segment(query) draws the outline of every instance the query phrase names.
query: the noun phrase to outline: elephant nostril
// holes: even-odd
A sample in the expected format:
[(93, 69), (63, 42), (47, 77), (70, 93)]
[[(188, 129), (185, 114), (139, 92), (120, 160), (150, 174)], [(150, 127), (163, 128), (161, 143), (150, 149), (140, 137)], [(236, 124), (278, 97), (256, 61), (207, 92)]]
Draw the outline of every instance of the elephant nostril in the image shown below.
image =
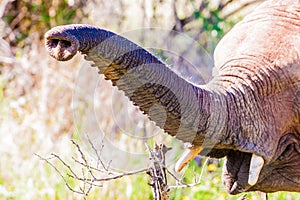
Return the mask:
[(59, 43), (60, 44), (62, 48), (67, 48), (71, 46), (72, 45), (70, 41), (64, 40), (60, 40)]
[(51, 39), (49, 42), (49, 46), (52, 48), (56, 48), (59, 42), (59, 39)]
[(52, 48), (57, 48), (55, 47), (60, 46), (62, 48), (66, 49), (72, 46), (72, 43), (70, 41), (57, 39), (51, 39), (49, 42), (49, 47)]

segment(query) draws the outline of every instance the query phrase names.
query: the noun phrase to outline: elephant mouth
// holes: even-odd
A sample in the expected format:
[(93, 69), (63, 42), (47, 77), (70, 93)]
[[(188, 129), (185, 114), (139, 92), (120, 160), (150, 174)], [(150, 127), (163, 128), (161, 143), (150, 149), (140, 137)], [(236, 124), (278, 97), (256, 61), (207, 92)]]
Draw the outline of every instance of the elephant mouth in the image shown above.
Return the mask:
[[(233, 194), (237, 194), (243, 192), (249, 191), (251, 187), (258, 182), (258, 177), (260, 182), (261, 180), (260, 173), (264, 164), (262, 162), (260, 168), (256, 168), (256, 173), (253, 172), (253, 158), (256, 154), (252, 153), (229, 149), (205, 149), (199, 154), (201, 155), (216, 158), (227, 157), (223, 166), (222, 180), (228, 193)], [(254, 182), (253, 179), (253, 174), (255, 174)]]
[(299, 183), (300, 185), (300, 150), (299, 135), (297, 134), (289, 133), (280, 138), (274, 156), (270, 159), (268, 163), (262, 163), (261, 168), (257, 168), (254, 181), (251, 181), (251, 176), (253, 176), (253, 158), (256, 154), (256, 152), (247, 152), (234, 149), (220, 148), (204, 148), (200, 155), (216, 158), (226, 157), (226, 160), (223, 166), (222, 179), (228, 193), (233, 194), (237, 194), (242, 192), (253, 191), (257, 190), (267, 192), (274, 192), (280, 190), (293, 191), (300, 192)]
[[(286, 145), (282, 151), (277, 153), (277, 157), (273, 158), (271, 162), (261, 167), (255, 183), (251, 185), (249, 182), (251, 175), (251, 164), (253, 157), (254, 153), (245, 152), (234, 150), (224, 150), (223, 157), (225, 152), (226, 160), (223, 166), (223, 170), (222, 175), (223, 183), (228, 193), (233, 194), (237, 194), (243, 192), (259, 190), (265, 192), (274, 192), (280, 190), (293, 191), (300, 192), (300, 186), (299, 188), (300, 180), (300, 168), (299, 170), (300, 162), (300, 149), (298, 144), (293, 143)], [(212, 157), (217, 156), (216, 152), (215, 154), (209, 155)], [(217, 157), (223, 156), (221, 154)], [(220, 149), (219, 152), (222, 152)]]
[(247, 152), (243, 152), (238, 150), (226, 149), (208, 148), (204, 148), (197, 146), (192, 146), (185, 151), (177, 162), (175, 166), (175, 171), (180, 172), (183, 167), (190, 161), (200, 152), (200, 155), (208, 157), (219, 158), (225, 157), (227, 158), (223, 166), (223, 175), (222, 173), (223, 183), (228, 193), (232, 194), (236, 194), (247, 191), (254, 186), (257, 182), (262, 180), (260, 174), (264, 166), (264, 159), (260, 156), (254, 153)]
[(198, 146), (193, 146), (189, 147), (177, 162), (174, 170), (179, 171), (191, 160), (200, 152), (200, 155), (208, 157), (218, 158), (227, 157), (223, 166), (222, 180), (227, 192), (234, 195), (239, 193), (258, 190), (264, 192), (273, 192), (281, 190), (300, 192), (299, 183), (300, 185), (300, 168), (299, 170), (300, 162), (300, 150), (298, 142), (294, 140), (294, 136), (288, 135), (279, 141), (279, 146), (277, 149), (275, 155), (268, 163), (265, 163), (264, 159), (255, 152), (247, 152), (234, 149), (202, 148)]
[(249, 175), (251, 159), (253, 154), (239, 151), (230, 150), (226, 157), (227, 158), (223, 166), (223, 174), (222, 172), (223, 183), (228, 193), (233, 194), (237, 194), (242, 192), (246, 192), (249, 188), (253, 187), (248, 183), (249, 181)]

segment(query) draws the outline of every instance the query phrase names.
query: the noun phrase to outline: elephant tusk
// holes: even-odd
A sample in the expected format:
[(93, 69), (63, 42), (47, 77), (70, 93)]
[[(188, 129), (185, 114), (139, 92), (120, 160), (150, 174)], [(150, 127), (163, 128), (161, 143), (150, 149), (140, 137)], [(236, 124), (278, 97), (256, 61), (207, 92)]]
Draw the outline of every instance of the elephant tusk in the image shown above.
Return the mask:
[(255, 154), (252, 154), (252, 158), (251, 158), (249, 171), (248, 184), (252, 186), (256, 184), (258, 180), (260, 172), (264, 164), (264, 159), (262, 157)]
[(177, 162), (176, 162), (175, 166), (175, 170), (176, 172), (180, 172), (185, 166), (199, 154), (203, 148), (202, 146), (194, 146), (190, 147), (184, 151), (184, 152)]

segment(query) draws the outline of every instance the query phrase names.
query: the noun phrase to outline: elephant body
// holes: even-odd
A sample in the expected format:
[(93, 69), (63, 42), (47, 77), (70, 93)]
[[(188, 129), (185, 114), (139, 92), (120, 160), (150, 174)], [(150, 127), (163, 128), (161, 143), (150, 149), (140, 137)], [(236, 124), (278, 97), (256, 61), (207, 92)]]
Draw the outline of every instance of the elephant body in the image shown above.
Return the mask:
[(116, 86), (153, 121), (166, 132), (180, 140), (191, 143), (191, 147), (179, 161), (179, 170), (195, 156), (199, 153), (208, 156), (220, 158), (226, 156), (227, 160), (223, 170), (223, 181), (229, 193), (236, 194), (241, 192), (257, 190), (267, 192), (273, 192), (282, 190), (300, 192), (300, 0), (270, 0), (265, 2), (238, 24), (220, 41), (215, 51), (215, 69), (214, 78), (207, 84), (203, 86), (194, 85), (177, 75), (162, 62), (146, 50), (126, 39), (109, 31), (87, 25), (71, 25), (56, 27), (45, 34), (46, 46), (52, 56), (58, 60), (69, 60), (79, 51), (86, 55), (86, 59), (93, 62), (93, 66), (97, 67), (102, 74)]
[[(228, 92), (233, 93), (235, 97), (241, 95), (243, 98), (237, 98), (240, 106), (236, 107), (238, 118), (240, 121), (242, 131), (238, 134), (244, 139), (251, 135), (252, 144), (256, 144), (265, 154), (264, 158), (269, 158), (266, 163), (272, 163), (276, 161), (280, 155), (284, 157), (287, 163), (276, 166), (274, 170), (265, 174), (263, 169), (260, 176), (266, 176), (275, 179), (272, 181), (267, 178), (251, 190), (257, 188), (269, 192), (280, 190), (288, 190), (295, 187), (299, 192), (300, 170), (300, 101), (300, 6), (300, 1), (267, 1), (239, 23), (221, 40), (216, 49), (214, 59), (217, 73), (212, 83)], [(253, 147), (245, 147), (243, 151), (253, 152)], [(287, 152), (287, 148), (294, 148), (294, 151)], [(230, 190), (231, 185), (225, 182), (228, 190)], [(274, 180), (277, 180), (279, 186), (275, 186)], [(286, 177), (291, 177), (286, 184)], [(235, 105), (231, 109), (235, 110), (236, 104), (232, 104)]]

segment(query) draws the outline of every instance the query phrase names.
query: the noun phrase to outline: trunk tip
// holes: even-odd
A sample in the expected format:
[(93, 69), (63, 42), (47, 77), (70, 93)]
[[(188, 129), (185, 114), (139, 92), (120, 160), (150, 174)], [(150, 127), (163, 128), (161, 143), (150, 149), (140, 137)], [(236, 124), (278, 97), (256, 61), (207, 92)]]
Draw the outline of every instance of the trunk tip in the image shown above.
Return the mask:
[(55, 27), (47, 32), (45, 35), (45, 44), (46, 48), (52, 57), (60, 61), (66, 61), (71, 59), (76, 54), (79, 49), (79, 42), (75, 36), (67, 32), (64, 28), (60, 27)]

